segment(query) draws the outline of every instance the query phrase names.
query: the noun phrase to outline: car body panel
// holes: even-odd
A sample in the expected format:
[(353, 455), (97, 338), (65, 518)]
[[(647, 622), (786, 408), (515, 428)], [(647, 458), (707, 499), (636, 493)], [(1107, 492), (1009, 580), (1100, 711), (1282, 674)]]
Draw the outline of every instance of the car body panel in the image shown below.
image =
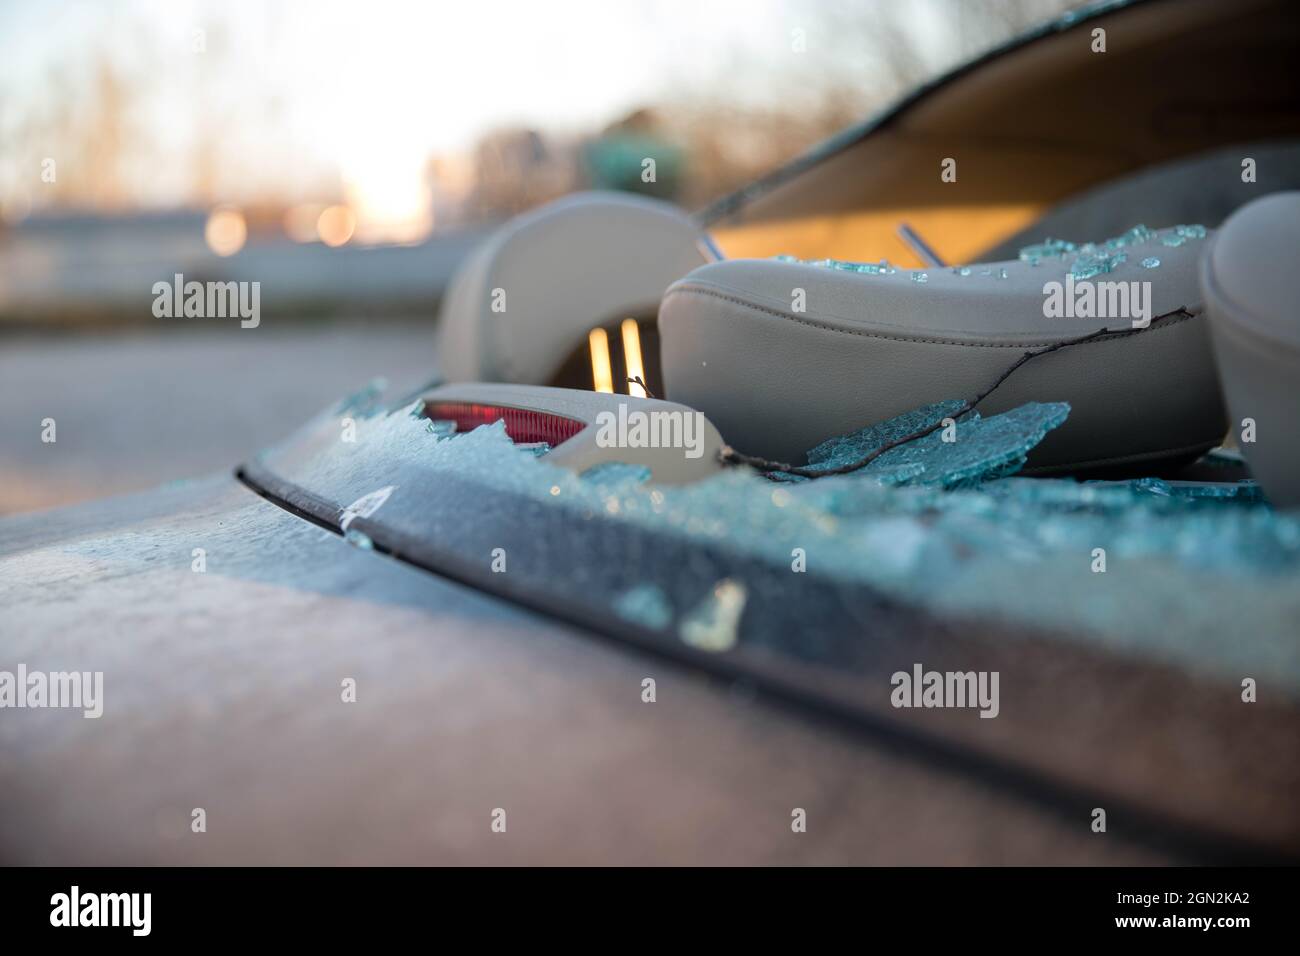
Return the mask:
[[(0, 637), (6, 665), (104, 671), (104, 716), (94, 720), (68, 710), (10, 710), (0, 717), (0, 860), (17, 864), (665, 863), (1143, 863), (1168, 857), (1127, 840), (1097, 839), (1080, 820), (906, 754), (868, 747), (844, 728), (755, 695), (751, 685), (713, 679), (517, 608), (343, 541), (222, 476), (0, 523)], [(490, 829), (496, 808), (507, 811), (507, 837)], [(356, 703), (341, 701), (341, 681), (356, 679)], [(192, 810), (206, 810), (207, 832), (191, 832)], [(791, 832), (794, 809), (807, 811), (807, 833)], [(193, 548), (205, 548), (207, 571), (192, 571)], [(656, 680), (656, 701), (642, 702), (645, 678)]]

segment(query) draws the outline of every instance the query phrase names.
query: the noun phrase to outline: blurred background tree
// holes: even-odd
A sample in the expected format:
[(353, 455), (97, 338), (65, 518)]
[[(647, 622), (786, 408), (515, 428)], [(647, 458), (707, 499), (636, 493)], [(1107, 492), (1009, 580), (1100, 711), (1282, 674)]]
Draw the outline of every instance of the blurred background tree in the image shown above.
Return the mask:
[[(882, 0), (685, 6), (644, 3), (555, 6), (554, 36), (520, 47), (528, 56), (492, 52), (495, 46), (529, 39), (510, 35), (525, 8), (505, 2), (434, 8), (308, 4), (277, 4), (259, 11), (200, 4), (196, 20), (143, 0), (90, 5), (54, 0), (48, 4), (20, 4), (0, 14), (0, 49), (19, 54), (0, 68), (0, 209), (10, 221), (45, 207), (117, 212), (146, 208), (236, 205), (252, 213), (253, 224), (279, 222), (294, 203), (350, 204), (359, 220), (410, 217), (417, 202), (431, 207), (426, 229), (499, 220), (573, 190), (594, 187), (636, 191), (698, 207), (788, 160), (942, 71), (1064, 11), (1068, 0)], [(428, 147), (446, 116), (470, 114), (487, 85), (507, 102), (539, 83), (538, 69), (570, 78), (563, 121), (539, 115), (502, 122), (507, 107), (483, 107), (479, 131), (459, 148)], [(489, 27), (454, 87), (432, 80), (447, 63), (446, 43), (472, 43), (465, 29)], [(35, 173), (49, 156), (58, 163), (58, 182), (36, 184)], [(36, 24), (48, 32), (27, 51), (15, 46)], [(609, 87), (628, 104), (610, 115)], [(653, 182), (641, 176), (645, 158), (656, 160)]]

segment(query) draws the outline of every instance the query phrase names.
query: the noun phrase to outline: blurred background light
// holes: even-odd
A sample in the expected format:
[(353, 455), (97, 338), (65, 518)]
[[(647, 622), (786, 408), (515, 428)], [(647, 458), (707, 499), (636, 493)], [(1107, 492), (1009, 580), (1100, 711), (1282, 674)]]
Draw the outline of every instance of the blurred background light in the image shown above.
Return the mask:
[(328, 246), (337, 247), (346, 244), (353, 236), (356, 225), (356, 219), (351, 209), (342, 205), (333, 205), (322, 210), (317, 221), (317, 230), (320, 240)]
[(302, 243), (316, 242), (320, 240), (317, 224), (325, 207), (314, 203), (301, 203), (291, 207), (285, 212), (283, 227), (286, 235), (295, 242)]
[(591, 357), (594, 391), (608, 393), (614, 393), (611, 361), (607, 332), (601, 328), (594, 328), (589, 333), (589, 349)]
[[(630, 317), (623, 320), (620, 327), (626, 373), (628, 379), (638, 378), (644, 383), (645, 373), (643, 365), (639, 329), (637, 321)], [(635, 385), (629, 381), (627, 388), (628, 394), (635, 394), (632, 389), (637, 388), (644, 395), (646, 391), (644, 387)]]
[(247, 237), (247, 228), (244, 216), (238, 210), (227, 207), (218, 207), (211, 212), (205, 225), (205, 241), (212, 252), (219, 256), (226, 257), (237, 253), (245, 244)]

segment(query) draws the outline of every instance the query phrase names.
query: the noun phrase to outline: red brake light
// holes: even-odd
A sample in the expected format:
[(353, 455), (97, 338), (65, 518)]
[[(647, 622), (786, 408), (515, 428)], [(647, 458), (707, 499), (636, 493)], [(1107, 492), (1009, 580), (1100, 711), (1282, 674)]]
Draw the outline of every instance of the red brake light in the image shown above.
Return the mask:
[(584, 422), (551, 413), (505, 406), (460, 402), (435, 402), (426, 404), (426, 414), (429, 419), (455, 421), (458, 432), (468, 431), (479, 426), (503, 420), (507, 434), (516, 443), (546, 442), (553, 447), (574, 436), (586, 426)]

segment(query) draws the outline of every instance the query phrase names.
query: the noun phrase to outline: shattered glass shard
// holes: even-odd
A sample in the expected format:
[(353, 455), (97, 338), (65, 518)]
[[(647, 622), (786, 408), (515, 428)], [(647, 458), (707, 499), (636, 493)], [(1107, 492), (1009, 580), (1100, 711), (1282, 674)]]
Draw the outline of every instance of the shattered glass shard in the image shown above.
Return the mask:
[[(1085, 279), (1110, 272), (1127, 260), (1126, 249), (1152, 241), (1158, 237), (1165, 246), (1174, 247), (1180, 246), (1188, 240), (1205, 238), (1208, 233), (1205, 227), (1200, 225), (1177, 225), (1163, 234), (1142, 224), (1138, 224), (1121, 234), (1096, 243), (1087, 243), (1078, 246), (1065, 240), (1047, 239), (1041, 243), (1026, 246), (1019, 251), (1019, 259), (1036, 267), (1046, 258), (1061, 258), (1070, 253), (1077, 253), (1070, 274), (1077, 279)], [(1160, 266), (1160, 259), (1148, 256), (1141, 261), (1144, 268), (1154, 268)]]
[(363, 550), (373, 550), (374, 544), (370, 537), (359, 530), (353, 529), (348, 529), (344, 535), (344, 540), (349, 544)]
[[(807, 579), (788, 572), (793, 548), (808, 553), (807, 573), (826, 576), (959, 622), (974, 617), (1037, 629), (1062, 641), (1091, 642), (1210, 673), (1270, 672), (1300, 688), (1300, 645), (1293, 639), (1300, 612), (1300, 517), (1273, 510), (1253, 482), (1144, 479), (1131, 482), (1089, 482), (1010, 475), (1039, 438), (1065, 419), (1064, 404), (1028, 405), (989, 417), (960, 416), (945, 443), (944, 428), (886, 454), (859, 473), (775, 485), (750, 469), (735, 468), (691, 485), (653, 485), (625, 468), (579, 476), (518, 449), (499, 422), (439, 441), (404, 408), (371, 422), (366, 454), (337, 441), (338, 422), (319, 422), (313, 441), (269, 455), (271, 465), (317, 495), (362, 510), (401, 475), (401, 485), (372, 520), (425, 530), (442, 547), (457, 549), (469, 528), (506, 502), (519, 509), (521, 535), (535, 535), (542, 511), (566, 573), (556, 577), (553, 565), (511, 568), (511, 575), (552, 590), (570, 586), (569, 599), (596, 603), (650, 626), (666, 619), (688, 645), (724, 649), (737, 641), (768, 640), (762, 615), (741, 616), (745, 599), (724, 567), (727, 555), (757, 560), (783, 571), (764, 586), (784, 591), (762, 599), (800, 601)], [(560, 542), (567, 527), (615, 524), (643, 542), (647, 556), (667, 541), (718, 555), (703, 580), (720, 581), (701, 602), (696, 569), (640, 581), (632, 577), (604, 594), (591, 591), (588, 562), (609, 562), (610, 553), (563, 553)], [(825, 468), (955, 413), (964, 403), (942, 402), (818, 446), (808, 460)], [(1218, 452), (1206, 458), (1227, 475), (1240, 473), (1237, 458)], [(664, 600), (627, 591), (636, 582), (661, 588)], [(1091, 566), (1095, 549), (1105, 549), (1109, 573), (1096, 574)], [(647, 558), (630, 550), (619, 553), (632, 573)]]
[(881, 259), (878, 263), (864, 262), (858, 262), (828, 258), (813, 260), (802, 260), (797, 257), (783, 254), (772, 257), (776, 261), (788, 263), (809, 265), (838, 270), (867, 274), (889, 275), (894, 274), (897, 270), (887, 259)]
[(581, 477), (591, 484), (604, 487), (615, 487), (627, 484), (638, 484), (648, 481), (651, 476), (651, 470), (646, 466), (617, 462), (604, 462), (588, 468), (581, 473)]
[(344, 398), (331, 410), (333, 414), (340, 416), (351, 415), (361, 417), (369, 417), (384, 410), (379, 400), (388, 387), (388, 381), (381, 376), (373, 379), (365, 386)]
[(368, 518), (375, 514), (388, 500), (396, 486), (389, 485), (362, 496), (341, 511), (339, 519), (340, 526), (344, 531), (348, 530), (350, 524), (358, 518)]
[(516, 442), (516, 447), (537, 457), (541, 457), (548, 453), (552, 447), (549, 442), (541, 441), (536, 442)]
[[(426, 427), (429, 432), (439, 439), (449, 438), (453, 436), (457, 433), (457, 422), (446, 420), (427, 420)], [(412, 417), (419, 417), (422, 413), (422, 407), (417, 407), (411, 411)]]
[(615, 600), (614, 609), (623, 619), (654, 630), (661, 630), (669, 626), (673, 617), (672, 605), (666, 593), (658, 586), (651, 584), (641, 584), (626, 591)]
[(737, 643), (739, 624), (748, 595), (743, 584), (732, 579), (724, 579), (716, 583), (707, 596), (682, 620), (679, 630), (683, 642), (697, 649), (719, 654), (730, 649)]
[(1105, 240), (1102, 245), (1106, 248), (1112, 250), (1120, 249), (1130, 245), (1144, 243), (1155, 237), (1158, 233), (1142, 224), (1138, 224), (1131, 228), (1121, 235)]
[(1094, 247), (1086, 247), (1074, 261), (1069, 274), (1076, 279), (1087, 279), (1095, 276), (1109, 273), (1127, 260), (1127, 255), (1122, 252), (1112, 254)]
[[(1051, 430), (1065, 421), (1070, 407), (1063, 403), (1031, 403), (985, 419), (976, 410), (952, 420), (965, 404), (957, 399), (924, 407), (848, 435), (829, 440), (808, 452), (808, 469), (828, 472), (863, 458), (869, 452), (940, 422), (944, 425), (928, 435), (893, 448), (851, 475), (870, 477), (885, 485), (933, 484), (947, 489), (969, 485), (1014, 473), (1023, 465), (1026, 455)], [(778, 475), (782, 480), (798, 479), (802, 476)]]
[(1066, 254), (1074, 251), (1076, 247), (1074, 243), (1067, 241), (1048, 238), (1042, 242), (1021, 248), (1019, 252), (1019, 259), (1032, 265), (1036, 266), (1045, 258), (1061, 258)]
[(966, 404), (961, 400), (949, 400), (922, 407), (852, 433), (830, 439), (816, 446), (807, 453), (807, 460), (810, 465), (825, 464), (829, 467), (837, 466), (890, 442), (898, 440), (955, 414)]
[[(1250, 480), (1235, 482), (1207, 482), (1169, 481), (1154, 477), (1115, 483), (1129, 488), (1136, 492), (1144, 492), (1163, 497), (1173, 498), (1178, 497), (1190, 499), (1206, 498), (1244, 502), (1262, 503), (1264, 499), (1262, 490), (1256, 481)], [(1111, 484), (1098, 481), (1098, 484)]]

